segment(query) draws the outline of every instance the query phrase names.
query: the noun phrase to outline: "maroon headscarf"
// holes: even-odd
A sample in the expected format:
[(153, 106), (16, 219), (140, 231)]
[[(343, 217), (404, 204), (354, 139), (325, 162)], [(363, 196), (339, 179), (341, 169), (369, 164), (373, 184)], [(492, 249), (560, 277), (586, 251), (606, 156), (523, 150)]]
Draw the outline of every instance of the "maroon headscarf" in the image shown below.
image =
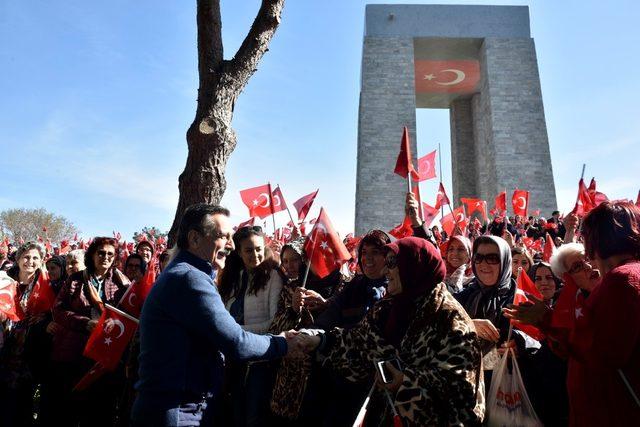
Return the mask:
[(412, 307), (416, 300), (433, 290), (435, 286), (444, 280), (446, 272), (445, 264), (438, 249), (431, 243), (425, 239), (414, 237), (407, 237), (386, 245), (387, 249), (393, 252), (396, 256), (402, 288), (402, 292), (397, 295), (387, 295), (394, 301), (383, 331), (385, 337), (393, 346), (398, 347), (408, 328), (411, 316), (414, 315)]

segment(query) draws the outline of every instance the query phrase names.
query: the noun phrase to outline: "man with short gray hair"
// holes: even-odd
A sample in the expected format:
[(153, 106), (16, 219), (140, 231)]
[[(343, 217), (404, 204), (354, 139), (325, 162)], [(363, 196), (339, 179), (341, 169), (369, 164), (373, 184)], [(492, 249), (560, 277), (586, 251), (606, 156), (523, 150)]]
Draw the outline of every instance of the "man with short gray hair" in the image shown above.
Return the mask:
[(140, 319), (140, 342), (138, 394), (132, 410), (132, 421), (135, 426), (198, 426), (208, 404), (220, 389), (225, 357), (243, 360), (254, 359), (276, 359), (297, 347), (292, 340), (283, 336), (258, 335), (243, 331), (224, 307), (214, 282), (218, 270), (224, 268), (227, 255), (234, 249), (229, 211), (223, 207), (204, 204), (196, 204), (188, 208), (183, 215), (177, 237), (177, 254), (160, 276), (145, 301)]

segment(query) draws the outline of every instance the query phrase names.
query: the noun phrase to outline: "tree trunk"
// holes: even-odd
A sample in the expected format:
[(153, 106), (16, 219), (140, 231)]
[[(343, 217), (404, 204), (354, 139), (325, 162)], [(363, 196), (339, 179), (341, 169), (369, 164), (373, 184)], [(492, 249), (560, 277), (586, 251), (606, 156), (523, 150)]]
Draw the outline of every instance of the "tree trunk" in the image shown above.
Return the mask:
[(237, 98), (257, 68), (258, 63), (265, 52), (280, 22), (280, 17), (285, 0), (263, 0), (260, 8), (249, 32), (232, 60), (223, 60), (223, 49), (219, 0), (198, 0), (197, 7), (199, 78), (198, 100), (196, 116), (187, 133), (188, 156), (185, 168), (179, 178), (179, 200), (173, 224), (169, 233), (169, 246), (173, 246), (183, 213), (190, 205), (202, 202), (218, 205), (226, 189), (225, 171), (227, 161), (236, 146), (236, 135), (232, 127), (233, 110)]

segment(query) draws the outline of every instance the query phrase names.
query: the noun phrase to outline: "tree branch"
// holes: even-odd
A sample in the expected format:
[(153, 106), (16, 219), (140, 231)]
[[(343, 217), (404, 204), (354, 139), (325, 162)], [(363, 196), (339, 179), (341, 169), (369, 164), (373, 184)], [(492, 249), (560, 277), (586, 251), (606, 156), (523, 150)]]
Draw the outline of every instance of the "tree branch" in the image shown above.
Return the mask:
[(264, 53), (268, 50), (269, 44), (280, 22), (281, 13), (284, 6), (285, 0), (262, 0), (262, 3), (250, 30), (239, 49), (227, 68), (229, 81), (234, 87), (236, 95), (243, 90), (249, 79), (257, 69), (257, 66)]
[(217, 78), (216, 73), (219, 69), (223, 61), (222, 24), (220, 10), (220, 0), (197, 0), (197, 29), (199, 85), (198, 108), (200, 110), (202, 100), (206, 104), (211, 98), (211, 92), (214, 86), (213, 81)]

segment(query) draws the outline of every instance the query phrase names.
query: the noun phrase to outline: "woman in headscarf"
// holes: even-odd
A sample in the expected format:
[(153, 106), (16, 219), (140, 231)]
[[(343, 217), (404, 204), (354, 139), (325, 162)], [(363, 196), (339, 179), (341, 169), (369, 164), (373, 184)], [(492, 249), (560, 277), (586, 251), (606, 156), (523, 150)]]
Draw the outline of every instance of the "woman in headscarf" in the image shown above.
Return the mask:
[(471, 252), (472, 246), (470, 240), (464, 236), (454, 235), (446, 244), (446, 248), (444, 258), (446, 269), (445, 283), (450, 293), (454, 294), (461, 291), (469, 281), (473, 278), (473, 274), (471, 264)]
[[(115, 267), (114, 262), (118, 257), (118, 244), (115, 239), (108, 237), (96, 237), (89, 246), (85, 254), (85, 269), (71, 275), (59, 293), (53, 311), (54, 319), (61, 327), (54, 337), (52, 357), (55, 367), (58, 398), (60, 402), (53, 417), (57, 425), (64, 425), (79, 421), (79, 425), (110, 425), (115, 419), (116, 403), (123, 381), (123, 371), (120, 367), (116, 372), (106, 374), (84, 391), (71, 394), (71, 390), (84, 374), (88, 372), (94, 362), (81, 355), (88, 339), (98, 322), (105, 304), (116, 306), (124, 294), (131, 281)], [(77, 410), (69, 411), (67, 406), (77, 398)]]
[(484, 356), (485, 382), (489, 390), (491, 378), (491, 373), (498, 361), (498, 348), (504, 345), (517, 346), (518, 354), (524, 354), (525, 347), (538, 346), (538, 342), (518, 330), (512, 330), (512, 336), (513, 342), (506, 343), (509, 333), (510, 321), (502, 315), (502, 309), (513, 303), (516, 287), (515, 280), (512, 276), (512, 268), (511, 249), (505, 240), (496, 236), (488, 235), (477, 238), (473, 244), (472, 267), (475, 277), (464, 290), (454, 296), (462, 305), (472, 319), (479, 337), (482, 351)]
[(46, 261), (46, 265), (47, 271), (49, 275), (50, 280), (50, 284), (55, 293), (57, 294), (65, 282), (68, 277), (66, 267), (66, 260), (65, 256), (59, 255), (53, 255)]
[(378, 391), (369, 406), (371, 412), (390, 419), (392, 412), (384, 393), (389, 393), (390, 400), (404, 422), (409, 425), (481, 425), (484, 412), (484, 400), (480, 350), (472, 321), (461, 306), (446, 289), (443, 281), (447, 271), (437, 248), (426, 240), (414, 237), (408, 237), (387, 245), (385, 274), (388, 281), (387, 296), (376, 304), (361, 323), (351, 329), (335, 329), (327, 333), (303, 338), (307, 350), (318, 348), (319, 352), (327, 357), (326, 363), (352, 381), (367, 380), (371, 383), (376, 377), (376, 362), (397, 359), (400, 366), (399, 370), (389, 363), (385, 364), (392, 377), (391, 383), (383, 385), (385, 391)]

